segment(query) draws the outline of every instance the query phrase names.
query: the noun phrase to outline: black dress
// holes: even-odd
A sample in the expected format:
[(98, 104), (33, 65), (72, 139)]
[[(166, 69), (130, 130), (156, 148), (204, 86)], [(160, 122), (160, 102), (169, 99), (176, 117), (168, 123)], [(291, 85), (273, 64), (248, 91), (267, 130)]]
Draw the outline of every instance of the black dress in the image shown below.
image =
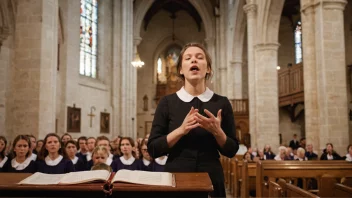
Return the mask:
[(5, 166), (6, 168), (8, 164), (11, 163), (11, 159), (10, 161), (9, 157), (5, 156), (1, 162), (0, 163), (0, 173), (3, 172), (5, 172)]
[[(16, 159), (13, 159), (6, 165), (5, 170), (4, 172), (15, 173), (35, 173), (37, 171), (37, 167), (36, 162), (31, 159), (32, 158), (27, 158), (25, 162), (23, 163), (26, 163), (25, 167), (22, 169), (18, 169), (15, 167), (13, 167), (12, 161)], [(20, 164), (15, 162), (15, 164), (19, 165)]]
[(40, 172), (48, 174), (62, 174), (71, 172), (75, 172), (75, 169), (73, 164), (71, 160), (64, 158), (63, 157), (60, 161), (57, 158), (55, 161), (59, 161), (56, 165), (48, 165), (45, 160), (41, 160), (35, 162), (37, 162), (37, 171)]
[[(219, 160), (219, 152), (227, 157), (232, 158), (237, 152), (239, 148), (238, 142), (235, 136), (235, 130), (234, 117), (231, 104), (227, 98), (216, 94), (214, 94), (204, 101), (204, 97), (194, 97), (190, 99), (193, 96), (188, 95), (188, 100), (179, 94), (175, 93), (161, 99), (156, 110), (153, 122), (150, 136), (148, 140), (148, 152), (154, 159), (168, 154), (168, 159), (165, 166), (165, 172), (208, 172), (215, 190), (211, 195), (215, 197), (226, 197), (224, 182), (223, 170)], [(171, 148), (169, 148), (166, 137), (170, 133), (181, 126), (186, 116), (189, 112), (192, 106), (196, 109), (199, 109), (199, 114), (206, 115), (203, 110), (206, 109), (216, 116), (219, 110), (222, 109), (222, 119), (221, 126), (227, 137), (225, 145), (221, 148), (217, 143), (215, 138), (211, 133), (200, 127), (191, 130), (188, 134), (184, 136)]]

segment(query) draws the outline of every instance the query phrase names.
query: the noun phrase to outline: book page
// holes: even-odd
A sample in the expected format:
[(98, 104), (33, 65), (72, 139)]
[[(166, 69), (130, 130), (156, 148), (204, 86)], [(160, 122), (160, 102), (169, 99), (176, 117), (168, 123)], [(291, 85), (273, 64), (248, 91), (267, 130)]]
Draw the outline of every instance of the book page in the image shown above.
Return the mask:
[(32, 175), (28, 177), (17, 184), (21, 184), (38, 185), (47, 185), (58, 184), (60, 181), (66, 174), (46, 174), (38, 172), (37, 172)]
[(60, 184), (74, 184), (90, 182), (95, 181), (103, 181), (105, 182), (109, 177), (111, 173), (109, 171), (105, 170), (93, 170), (89, 171), (73, 172), (67, 174), (61, 179)]
[(170, 186), (174, 186), (173, 183), (173, 176), (171, 173), (163, 172), (158, 172), (140, 171), (134, 170), (136, 171), (126, 170), (119, 170), (115, 175), (112, 182), (118, 181), (139, 184), (151, 185)]

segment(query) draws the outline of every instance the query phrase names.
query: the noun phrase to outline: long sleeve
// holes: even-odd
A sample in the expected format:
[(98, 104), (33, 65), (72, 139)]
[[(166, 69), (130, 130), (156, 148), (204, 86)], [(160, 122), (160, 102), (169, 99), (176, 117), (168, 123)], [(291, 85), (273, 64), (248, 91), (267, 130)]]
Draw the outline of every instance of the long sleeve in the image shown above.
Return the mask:
[(230, 158), (234, 157), (237, 152), (239, 148), (239, 144), (237, 139), (236, 138), (235, 134), (236, 134), (235, 128), (234, 117), (231, 104), (230, 104), (229, 100), (225, 97), (226, 102), (225, 103), (224, 107), (222, 110), (222, 120), (221, 127), (227, 136), (226, 141), (222, 149), (219, 145), (219, 150), (221, 154), (226, 156)]
[(151, 157), (153, 158), (157, 158), (159, 157), (167, 154), (169, 150), (169, 147), (167, 142), (168, 126), (169, 119), (168, 116), (169, 109), (168, 108), (168, 101), (166, 97), (163, 97), (160, 101), (157, 107), (152, 125), (150, 136), (148, 140), (148, 151)]

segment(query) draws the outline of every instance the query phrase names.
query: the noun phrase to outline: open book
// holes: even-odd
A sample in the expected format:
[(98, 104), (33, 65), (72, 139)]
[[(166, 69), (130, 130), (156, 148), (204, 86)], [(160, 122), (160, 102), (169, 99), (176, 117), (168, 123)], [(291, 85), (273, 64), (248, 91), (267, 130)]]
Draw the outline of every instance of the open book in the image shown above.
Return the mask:
[(96, 181), (109, 182), (113, 183), (116, 182), (122, 182), (138, 184), (149, 185), (168, 186), (175, 187), (175, 179), (174, 174), (165, 172), (153, 172), (141, 171), (133, 170), (135, 171), (127, 170), (122, 169), (116, 173), (111, 173), (106, 170), (96, 170), (76, 172), (72, 172), (65, 174), (46, 174), (37, 172), (18, 183), (20, 184), (33, 185), (65, 185), (85, 183)]

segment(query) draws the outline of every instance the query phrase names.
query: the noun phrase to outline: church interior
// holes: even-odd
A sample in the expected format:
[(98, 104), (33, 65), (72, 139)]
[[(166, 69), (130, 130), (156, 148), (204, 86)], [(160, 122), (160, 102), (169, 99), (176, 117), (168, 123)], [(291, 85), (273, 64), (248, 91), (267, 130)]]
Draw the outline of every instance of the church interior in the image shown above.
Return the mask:
[[(320, 160), (329, 149), (339, 155), (340, 159), (352, 160), (352, 0), (0, 0), (0, 135), (6, 139), (9, 151), (16, 136), (25, 134), (35, 138), (34, 145), (39, 146), (41, 141), (51, 132), (62, 138), (66, 136), (77, 141), (77, 151), (81, 149), (79, 141), (85, 139), (88, 152), (92, 152), (94, 147), (89, 148), (89, 138), (108, 140), (111, 148), (119, 150), (121, 137), (130, 137), (134, 142), (133, 152), (141, 154), (142, 143), (149, 135), (158, 103), (165, 96), (176, 92), (185, 84), (177, 75), (176, 63), (182, 47), (187, 43), (196, 42), (205, 46), (211, 56), (214, 75), (207, 82), (207, 87), (219, 95), (226, 96), (231, 103), (236, 129), (236, 137), (241, 145), (237, 160), (220, 157), (224, 168), (225, 182), (229, 196), (251, 196), (249, 188), (258, 189), (251, 179), (247, 185), (238, 186), (232, 178), (235, 165), (252, 169), (250, 164), (239, 162), (242, 158), (251, 161), (274, 159), (283, 153), (295, 160), (300, 159), (298, 151), (302, 147), (305, 155), (315, 153)], [(314, 185), (314, 181), (304, 179), (303, 185)]]

